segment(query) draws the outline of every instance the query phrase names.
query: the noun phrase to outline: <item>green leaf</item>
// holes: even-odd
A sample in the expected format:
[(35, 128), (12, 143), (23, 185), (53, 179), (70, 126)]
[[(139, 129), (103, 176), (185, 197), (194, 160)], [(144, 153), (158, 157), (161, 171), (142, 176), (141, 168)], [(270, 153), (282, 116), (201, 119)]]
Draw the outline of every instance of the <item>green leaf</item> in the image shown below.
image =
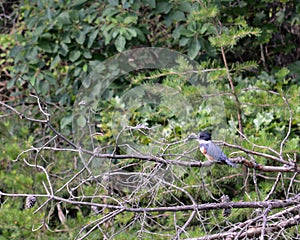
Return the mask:
[(127, 28), (126, 30), (128, 30), (126, 31), (130, 33), (132, 37), (136, 37), (137, 35), (137, 33), (135, 29), (131, 28)]
[(208, 23), (207, 30), (206, 31), (211, 34), (218, 35), (217, 28), (212, 24)]
[(71, 39), (68, 34), (65, 34), (62, 39), (62, 42), (65, 43), (71, 43)]
[(50, 68), (51, 69), (52, 69), (57, 66), (57, 64), (61, 62), (61, 59), (58, 53), (51, 63)]
[(91, 78), (92, 77), (88, 76), (84, 78), (82, 82), (82, 84), (84, 88), (88, 88), (90, 86), (91, 82)]
[(86, 0), (77, 0), (73, 1), (73, 3), (71, 5), (71, 7), (74, 7), (79, 6), (88, 1)]
[(15, 84), (16, 80), (15, 76), (14, 78), (10, 79), (7, 84), (6, 87), (7, 89), (11, 89)]
[(185, 14), (181, 11), (177, 11), (179, 10), (172, 12), (172, 16), (173, 20), (175, 20), (177, 22), (185, 20)]
[(36, 78), (36, 76), (32, 76), (29, 80), (29, 81), (32, 86), (36, 87), (36, 81), (37, 83)]
[(76, 34), (76, 35), (75, 39), (77, 43), (82, 45), (84, 43), (86, 36), (86, 34), (82, 31), (78, 31)]
[(74, 62), (79, 58), (81, 54), (79, 50), (73, 50), (75, 51), (71, 51), (70, 54), (70, 61)]
[(173, 22), (179, 22), (185, 20), (185, 16), (183, 12), (181, 11), (175, 10), (177, 11), (173, 11), (168, 14), (165, 18), (164, 22), (168, 28)]
[(165, 13), (165, 14), (169, 13), (172, 8), (172, 4), (171, 4), (167, 1), (161, 1), (163, 2), (159, 2), (157, 3), (157, 7), (156, 9), (157, 13)]
[(294, 74), (296, 79), (299, 80), (300, 78), (300, 61), (295, 61), (295, 62), (289, 65), (288, 64), (289, 70), (290, 70), (292, 74)]
[(53, 48), (52, 48), (50, 43), (49, 45), (49, 41), (41, 40), (38, 45), (42, 50), (49, 53), (53, 52)]
[(115, 46), (118, 52), (122, 52), (124, 50), (126, 42), (125, 38), (123, 36), (119, 35), (116, 40), (115, 42)]
[(68, 115), (70, 116), (63, 117), (60, 122), (61, 126), (61, 129), (64, 129), (67, 125), (71, 124), (73, 119), (73, 115)]
[(186, 46), (190, 39), (191, 38), (187, 38), (183, 37), (184, 38), (181, 38), (179, 42), (179, 46)]
[(60, 49), (59, 53), (63, 55), (64, 56), (66, 56), (67, 55), (69, 51), (68, 47), (65, 43), (61, 42), (60, 45)]
[(179, 6), (180, 10), (184, 12), (191, 12), (193, 10), (193, 6), (190, 2), (186, 1), (182, 1)]
[(80, 67), (76, 67), (74, 71), (73, 77), (74, 76), (76, 77), (79, 76), (79, 74), (80, 74), (82, 69)]
[(276, 16), (276, 21), (278, 24), (282, 24), (285, 18), (285, 11), (279, 11), (275, 14)]
[(112, 37), (113, 39), (117, 37), (121, 31), (123, 29), (113, 29), (112, 32)]
[(33, 35), (39, 36), (43, 34), (46, 27), (47, 26), (41, 26), (37, 27), (33, 32)]
[(11, 50), (9, 54), (9, 56), (15, 58), (19, 55), (19, 56), (23, 54), (21, 54), (22, 52), (22, 47), (20, 46), (14, 46)]
[(88, 64), (84, 64), (83, 68), (81, 69), (85, 72), (87, 72), (88, 68)]
[(62, 24), (63, 25), (70, 24), (71, 22), (69, 13), (66, 11), (64, 12), (63, 12), (59, 15), (57, 19), (58, 23)]
[(137, 18), (136, 16), (128, 16), (123, 19), (123, 23), (127, 25), (134, 24), (136, 24)]
[(213, 25), (210, 23), (206, 23), (204, 24), (203, 25), (200, 30), (200, 34), (204, 34), (209, 28), (210, 27)]
[(193, 32), (190, 30), (183, 27), (182, 29), (181, 27), (181, 32), (180, 30), (181, 35), (188, 37), (193, 37), (194, 36), (194, 32)]
[(92, 57), (91, 52), (88, 50), (84, 50), (83, 55), (86, 59), (91, 59)]
[(188, 56), (192, 59), (194, 59), (198, 54), (201, 48), (201, 45), (199, 39), (196, 37), (195, 37), (192, 42), (188, 49)]
[(86, 121), (85, 116), (84, 118), (81, 114), (77, 119), (76, 122), (80, 128), (81, 126), (82, 128), (86, 126)]
[(44, 73), (44, 78), (50, 83), (48, 84), (55, 85), (56, 83), (56, 81), (54, 77), (52, 72), (48, 70), (45, 70)]
[(26, 58), (29, 60), (37, 59), (37, 57), (36, 57), (38, 53), (38, 48), (36, 47), (31, 47), (33, 48), (28, 48), (27, 55), (26, 53)]
[(181, 35), (181, 30), (185, 27), (182, 25), (178, 26), (180, 27), (175, 28), (172, 34), (174, 39), (175, 40), (179, 39)]
[(278, 79), (279, 80), (281, 81), (285, 79), (288, 74), (289, 74), (290, 70), (284, 67), (283, 68), (279, 70), (279, 71), (275, 73), (275, 75)]
[(49, 83), (48, 81), (39, 81), (40, 84), (39, 84), (38, 88), (40, 89), (41, 93), (46, 95), (50, 88)]
[(255, 125), (257, 131), (259, 130), (261, 125), (263, 124), (267, 125), (271, 123), (273, 119), (274, 119), (273, 114), (272, 112), (264, 112), (262, 113), (258, 113), (256, 117), (253, 121)]
[(113, 6), (118, 6), (119, 2), (118, 0), (108, 0), (108, 3)]
[(156, 1), (154, 0), (143, 0), (143, 2), (144, 2), (150, 6), (150, 8), (155, 8), (156, 6)]
[(97, 28), (96, 30), (95, 30), (89, 35), (88, 44), (87, 43), (88, 48), (92, 48), (91, 47), (95, 40), (98, 35), (99, 31)]

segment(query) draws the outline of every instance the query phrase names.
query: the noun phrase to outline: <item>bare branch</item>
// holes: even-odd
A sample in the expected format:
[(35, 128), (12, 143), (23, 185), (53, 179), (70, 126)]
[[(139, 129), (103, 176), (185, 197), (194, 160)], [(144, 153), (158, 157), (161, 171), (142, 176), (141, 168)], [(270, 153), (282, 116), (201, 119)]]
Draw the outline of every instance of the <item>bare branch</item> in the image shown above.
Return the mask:
[(10, 110), (16, 114), (21, 118), (19, 119), (25, 119), (29, 121), (41, 123), (45, 123), (44, 124), (48, 123), (48, 120), (44, 120), (36, 119), (28, 117), (14, 108), (9, 105), (5, 104), (4, 102), (0, 101), (0, 105), (1, 105), (6, 108)]

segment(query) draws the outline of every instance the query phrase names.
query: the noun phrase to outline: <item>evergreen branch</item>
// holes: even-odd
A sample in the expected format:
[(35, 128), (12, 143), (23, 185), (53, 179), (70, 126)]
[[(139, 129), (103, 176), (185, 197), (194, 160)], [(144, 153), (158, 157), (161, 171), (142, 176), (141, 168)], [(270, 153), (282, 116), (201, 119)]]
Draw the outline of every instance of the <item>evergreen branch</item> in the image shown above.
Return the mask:
[(258, 67), (258, 65), (256, 61), (245, 61), (247, 62), (239, 63), (238, 62), (231, 65), (231, 71), (233, 71), (237, 73), (241, 72), (248, 71), (255, 69), (259, 68)]

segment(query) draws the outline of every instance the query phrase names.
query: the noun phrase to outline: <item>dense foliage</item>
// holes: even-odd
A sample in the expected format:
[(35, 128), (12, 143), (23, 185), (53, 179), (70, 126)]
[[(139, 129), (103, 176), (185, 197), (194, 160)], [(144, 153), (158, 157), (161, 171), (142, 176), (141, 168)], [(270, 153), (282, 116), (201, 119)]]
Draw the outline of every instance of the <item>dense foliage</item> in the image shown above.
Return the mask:
[[(299, 96), (300, 90), (300, 1), (278, 0), (253, 1), (139, 0), (108, 0), (100, 1), (78, 0), (24, 0), (19, 3), (3, 2), (2, 6), (4, 18), (0, 19), (1, 28), (0, 41), (1, 101), (34, 118), (44, 118), (37, 103), (37, 96), (46, 104), (54, 127), (71, 141), (79, 141), (81, 145), (97, 143), (105, 154), (132, 154), (137, 147), (142, 154), (162, 155), (173, 160), (180, 154), (187, 153), (187, 157), (182, 160), (203, 158), (197, 151), (192, 151), (196, 144), (176, 143), (200, 129), (214, 130), (216, 138), (238, 146), (265, 154), (273, 154), (271, 148), (281, 153), (284, 158), (299, 164), (300, 118)], [(47, 180), (43, 170), (35, 168), (36, 163), (48, 172), (56, 195), (66, 199), (74, 199), (78, 196), (96, 196), (88, 201), (114, 204), (113, 199), (98, 197), (106, 194), (124, 200), (137, 194), (139, 207), (171, 206), (175, 202), (189, 204), (190, 200), (182, 191), (167, 188), (175, 185), (186, 190), (199, 204), (213, 202), (225, 194), (233, 201), (258, 201), (271, 199), (284, 199), (299, 192), (299, 172), (263, 172), (241, 165), (236, 170), (219, 164), (205, 170), (196, 167), (160, 166), (159, 171), (172, 185), (156, 189), (153, 195), (113, 186), (100, 187), (92, 181), (81, 182), (89, 173), (81, 171), (80, 153), (68, 151), (29, 151), (19, 155), (23, 150), (43, 146), (69, 148), (69, 144), (55, 137), (53, 131), (47, 126), (20, 118), (1, 105), (0, 140), (0, 191), (8, 193), (44, 193)], [(0, 196), (1, 205), (0, 214), (0, 239), (73, 239), (82, 227), (98, 219), (100, 215), (93, 215), (89, 206), (56, 201), (47, 203), (35, 214), (31, 214), (47, 199), (39, 198), (34, 209), (24, 209), (25, 198)], [(176, 67), (139, 69), (123, 74), (112, 72), (109, 77), (119, 76), (102, 92), (100, 105), (87, 111), (94, 113), (93, 122), (86, 116), (75, 119), (78, 128), (93, 127), (98, 134), (83, 140), (78, 136), (82, 133), (72, 128), (74, 104), (82, 88), (90, 86), (90, 78), (102, 78), (105, 71), (113, 71), (115, 65), (103, 65), (108, 59), (127, 50), (139, 49), (143, 47), (156, 47), (171, 49), (188, 56), (179, 58)], [(104, 225), (102, 233), (97, 229), (90, 234), (91, 238), (100, 239), (99, 234), (110, 236), (118, 235), (117, 239), (155, 238), (162, 239), (176, 235), (176, 226), (181, 226), (187, 221), (186, 213), (157, 212), (141, 214), (123, 212)], [(149, 175), (158, 164), (137, 159), (99, 159), (92, 162), (93, 176), (100, 175), (109, 170), (121, 169), (131, 173), (142, 172)], [(186, 230), (190, 238), (219, 232), (227, 225), (220, 209), (203, 212), (202, 229), (196, 216)], [(224, 148), (224, 152), (232, 157), (244, 157), (264, 166), (281, 166), (280, 162), (261, 156), (250, 157), (245, 152)], [(229, 218), (231, 223), (241, 222), (253, 217), (252, 209), (233, 210)], [(207, 86), (195, 84), (189, 79), (191, 70), (201, 79), (205, 79)], [(299, 236), (299, 228), (293, 227), (286, 231), (288, 236)], [(70, 184), (70, 188), (62, 188), (76, 173), (79, 177)], [(108, 214), (109, 209), (104, 209), (100, 216)], [(152, 100), (158, 96), (162, 105)], [(157, 59), (156, 64), (162, 63), (164, 59)], [(63, 212), (66, 220), (59, 216)], [(187, 119), (183, 110), (189, 113)], [(143, 222), (143, 218), (153, 220)], [(151, 130), (159, 125), (160, 129)]]

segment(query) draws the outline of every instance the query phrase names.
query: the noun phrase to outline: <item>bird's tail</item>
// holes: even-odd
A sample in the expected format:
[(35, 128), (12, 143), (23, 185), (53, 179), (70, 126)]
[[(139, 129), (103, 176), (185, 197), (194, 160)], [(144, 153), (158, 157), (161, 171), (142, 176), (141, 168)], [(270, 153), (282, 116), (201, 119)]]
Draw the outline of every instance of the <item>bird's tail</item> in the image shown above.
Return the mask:
[(232, 162), (227, 158), (225, 160), (226, 164), (230, 165), (231, 166), (236, 168), (238, 166), (236, 164)]

